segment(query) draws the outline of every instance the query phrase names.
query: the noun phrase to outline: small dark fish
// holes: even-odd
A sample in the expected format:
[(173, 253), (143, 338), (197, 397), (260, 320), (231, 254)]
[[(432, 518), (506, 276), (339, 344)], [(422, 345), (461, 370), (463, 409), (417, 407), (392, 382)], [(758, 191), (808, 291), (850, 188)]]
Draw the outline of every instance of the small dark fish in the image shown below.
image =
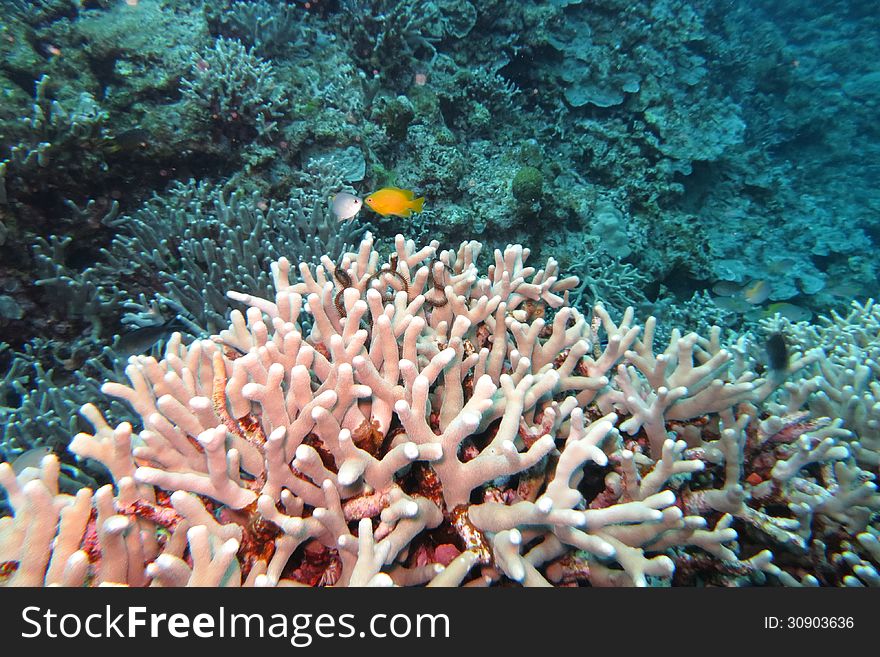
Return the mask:
[(151, 136), (149, 132), (141, 128), (134, 128), (122, 132), (112, 138), (108, 151), (115, 153), (129, 153), (144, 149), (148, 146)]
[(124, 356), (140, 355), (150, 351), (156, 344), (167, 339), (174, 331), (187, 331), (187, 327), (179, 318), (175, 317), (160, 324), (138, 328), (127, 332), (121, 335), (113, 346), (116, 352)]
[(785, 339), (782, 333), (776, 332), (769, 336), (765, 346), (768, 362), (768, 368), (775, 373), (783, 374), (788, 371), (789, 361), (789, 354)]

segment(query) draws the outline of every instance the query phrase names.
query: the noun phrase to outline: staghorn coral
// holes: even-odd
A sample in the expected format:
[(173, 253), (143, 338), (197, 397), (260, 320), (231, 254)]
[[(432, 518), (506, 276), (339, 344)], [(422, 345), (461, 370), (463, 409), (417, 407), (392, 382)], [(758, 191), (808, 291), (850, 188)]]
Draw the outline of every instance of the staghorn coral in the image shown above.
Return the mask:
[(335, 257), (351, 245), (364, 229), (350, 224), (339, 230), (324, 208), (328, 185), (340, 184), (316, 173), (302, 172), (300, 176), (305, 188), (295, 191), (287, 201), (264, 200), (260, 193), (227, 192), (222, 188), (193, 181), (174, 185), (166, 196), (155, 198), (138, 211), (119, 222), (120, 232), (105, 254), (105, 261), (86, 272), (85, 278), (112, 288), (120, 295), (125, 291), (128, 319), (154, 317), (157, 307), (160, 315), (178, 315), (190, 324), (193, 335), (205, 330), (216, 331), (226, 325), (228, 308), (224, 295), (226, 290), (242, 286), (266, 295), (271, 284), (267, 269), (271, 261), (281, 256), (282, 247), (301, 261), (317, 262), (321, 256), (330, 253)]
[(822, 350), (821, 356), (792, 383), (806, 399), (807, 406), (813, 415), (840, 418), (845, 428), (852, 432), (850, 446), (860, 464), (876, 473), (880, 464), (880, 340), (880, 309), (871, 298), (865, 304), (853, 301), (846, 316), (833, 311), (827, 316), (820, 317), (818, 323), (794, 322), (777, 315), (762, 322), (764, 330), (782, 332), (788, 342), (800, 348), (809, 345)]
[(433, 60), (437, 55), (436, 44), (442, 37), (447, 25), (442, 19), (444, 15), (442, 6), (436, 3), (420, 0), (416, 2), (404, 2), (397, 0), (347, 0), (339, 4), (344, 19), (339, 26), (344, 30), (354, 59), (366, 71), (382, 70), (388, 76), (400, 75), (419, 60)]
[(0, 161), (0, 199), (5, 204), (14, 199), (31, 200), (57, 188), (74, 176), (99, 171), (104, 163), (99, 147), (106, 137), (109, 115), (100, 105), (93, 95), (87, 92), (81, 92), (73, 105), (53, 99), (51, 93), (53, 82), (48, 75), (42, 75), (34, 84), (34, 97), (30, 115), (20, 117), (18, 127), (23, 140), (9, 147), (9, 158)]
[[(23, 352), (11, 352), (7, 375), (0, 382), (0, 452), (6, 460), (12, 461), (18, 455), (31, 448), (46, 445), (58, 454), (63, 454), (71, 436), (85, 426), (76, 413), (84, 403), (99, 399), (104, 414), (116, 421), (135, 421), (131, 409), (125, 403), (105, 398), (100, 393), (101, 381), (124, 376), (124, 359), (109, 347), (105, 347), (94, 357), (81, 360), (51, 341), (33, 340), (26, 344)], [(49, 370), (43, 367), (46, 362), (53, 364)]]
[[(130, 216), (105, 218), (120, 231), (98, 263), (81, 272), (66, 265), (71, 237), (38, 239), (33, 250), (38, 278), (36, 285), (52, 310), (47, 315), (55, 325), (55, 340), (32, 339), (24, 345), (24, 352), (12, 355), (9, 373), (0, 383), (0, 447), (8, 460), (33, 447), (49, 444), (61, 458), (65, 468), (79, 467), (64, 447), (81, 426), (75, 411), (85, 403), (98, 397), (102, 380), (121, 377), (129, 354), (115, 334), (155, 325), (173, 317), (184, 324), (191, 336), (219, 330), (227, 324), (228, 303), (223, 294), (231, 287), (243, 287), (267, 295), (271, 288), (268, 265), (285, 251), (302, 261), (315, 262), (326, 253), (339, 255), (354, 242), (367, 227), (348, 224), (341, 230), (322, 208), (328, 190), (342, 183), (324, 170), (314, 169), (298, 173), (303, 188), (295, 190), (286, 202), (266, 201), (256, 192), (251, 196), (192, 181), (174, 186), (164, 197), (156, 197)], [(138, 422), (126, 405), (116, 402), (99, 404), (113, 421)], [(218, 250), (212, 241), (219, 239), (226, 247)]]
[(209, 22), (216, 21), (225, 35), (237, 38), (248, 47), (252, 47), (257, 55), (264, 57), (283, 55), (292, 48), (302, 48), (307, 29), (304, 24), (307, 15), (302, 8), (287, 4), (260, 0), (248, 2), (237, 0), (224, 7), (221, 3), (206, 5), (204, 9)]
[(272, 63), (261, 58), (236, 39), (218, 38), (212, 48), (192, 57), (190, 73), (181, 80), (181, 89), (184, 100), (197, 123), (208, 126), (213, 133), (235, 142), (245, 142), (255, 137), (266, 139), (277, 130), (277, 123), (287, 111), (288, 102), (276, 77)]
[[(517, 245), (496, 251), (486, 274), (476, 268), (481, 244), (467, 241), (454, 251), (440, 251), (436, 242), (420, 249), (399, 235), (386, 261), (367, 235), (355, 252), (295, 268), (284, 257), (273, 264), (274, 299), (230, 290), (230, 300), (247, 305), (218, 336), (184, 345), (178, 334), (168, 344), (164, 358), (134, 357), (126, 370), (130, 384), (107, 382), (102, 392), (128, 402), (145, 422), (139, 434), (127, 422), (111, 428), (92, 404), (81, 409), (95, 430), (75, 436), (69, 449), (106, 465), (116, 484), (65, 495), (57, 490), (58, 461), (53, 455), (16, 476), (9, 464), (0, 465), (0, 483), (8, 492), (13, 516), (0, 519), (0, 558), (10, 584), (251, 585), (491, 585), (646, 585), (666, 582), (734, 585), (774, 578), (784, 584), (850, 584), (877, 580), (876, 516), (880, 503), (871, 475), (856, 464), (840, 423), (798, 412), (805, 396), (782, 390), (776, 377), (759, 377), (741, 350), (722, 348), (718, 329), (705, 338), (673, 331), (666, 348), (655, 348), (655, 320), (635, 327), (631, 309), (616, 323), (600, 305), (587, 318), (565, 300), (577, 279), (561, 277), (552, 258), (542, 270), (525, 265), (529, 250)], [(795, 376), (819, 357), (816, 351), (792, 355), (789, 371)], [(768, 537), (772, 549), (753, 549), (752, 532)]]

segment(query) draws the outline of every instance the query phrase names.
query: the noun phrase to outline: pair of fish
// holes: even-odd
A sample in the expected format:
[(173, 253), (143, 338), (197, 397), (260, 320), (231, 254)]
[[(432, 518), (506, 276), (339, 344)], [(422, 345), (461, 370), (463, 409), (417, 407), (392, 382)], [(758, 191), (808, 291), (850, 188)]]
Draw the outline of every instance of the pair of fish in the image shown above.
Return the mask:
[(392, 187), (387, 187), (369, 194), (363, 201), (355, 195), (345, 192), (340, 192), (333, 197), (331, 204), (332, 211), (339, 221), (352, 220), (360, 211), (364, 203), (381, 216), (392, 215), (407, 218), (414, 212), (422, 212), (425, 197), (415, 198), (413, 191)]
[(750, 306), (758, 306), (768, 299), (772, 291), (772, 287), (767, 280), (758, 279), (744, 285), (729, 281), (721, 281), (715, 284), (711, 290), (720, 297), (730, 299), (730, 301), (720, 303), (719, 306), (737, 306), (726, 308), (732, 310), (746, 309)]

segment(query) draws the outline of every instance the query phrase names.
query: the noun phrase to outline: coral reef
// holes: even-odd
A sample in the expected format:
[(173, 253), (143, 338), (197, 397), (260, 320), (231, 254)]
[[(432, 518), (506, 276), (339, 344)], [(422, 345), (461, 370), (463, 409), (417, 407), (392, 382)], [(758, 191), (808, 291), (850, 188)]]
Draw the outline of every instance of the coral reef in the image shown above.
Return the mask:
[(880, 503), (873, 478), (843, 422), (800, 410), (807, 398), (796, 381), (776, 392), (786, 376), (797, 377), (821, 357), (819, 350), (792, 353), (783, 376), (759, 376), (743, 352), (721, 348), (718, 328), (706, 338), (673, 331), (666, 347), (655, 346), (655, 319), (635, 327), (631, 308), (616, 322), (600, 304), (586, 317), (565, 300), (578, 279), (562, 277), (552, 258), (542, 270), (526, 265), (530, 252), (519, 245), (496, 251), (486, 274), (476, 264), (482, 245), (472, 241), (442, 252), (436, 242), (420, 249), (399, 234), (385, 262), (368, 234), (354, 252), (297, 267), (284, 257), (273, 264), (274, 298), (229, 290), (229, 299), (247, 305), (220, 334), (185, 345), (177, 333), (161, 358), (135, 356), (126, 369), (129, 385), (108, 381), (101, 391), (130, 403), (145, 424), (139, 433), (127, 422), (112, 428), (91, 403), (81, 409), (95, 429), (74, 436), (71, 451), (105, 464), (115, 484), (64, 495), (58, 489), (59, 460), (52, 455), (16, 474), (9, 464), (0, 465), (0, 483), (8, 493), (13, 516), (0, 519), (0, 557), (12, 585), (123, 583), (133, 585), (322, 585), (345, 586), (557, 585), (740, 584), (772, 580), (789, 585), (876, 583), (876, 516)]
[(325, 181), (316, 176), (311, 181), (318, 187), (305, 190), (283, 202), (264, 200), (257, 191), (249, 198), (240, 192), (229, 192), (193, 181), (173, 187), (166, 197), (156, 198), (130, 217), (111, 245), (104, 262), (85, 272), (85, 278), (97, 280), (120, 295), (125, 294), (125, 308), (147, 318), (158, 310), (160, 319), (175, 316), (189, 322), (193, 333), (219, 331), (227, 322), (226, 290), (245, 287), (263, 295), (269, 292), (268, 264), (286, 251), (301, 261), (312, 262), (327, 254), (335, 258), (355, 242), (364, 228), (350, 225), (339, 228), (320, 201), (328, 195), (326, 185), (340, 185), (338, 180)]
[[(61, 580), (60, 570), (24, 564), (16, 555), (23, 531), (48, 532), (52, 518), (32, 524), (50, 496), (72, 516), (56, 544), (58, 565), (72, 556), (68, 581), (184, 582), (185, 568), (230, 582), (416, 583), (693, 584), (877, 585), (878, 369), (877, 250), (878, 75), (866, 53), (878, 50), (878, 16), (865, 3), (779, 1), (768, 7), (697, 0), (504, 2), (497, 0), (226, 0), (198, 4), (180, 0), (7, 0), (0, 34), (0, 456), (11, 463), (1, 542), (16, 583)], [(263, 479), (285, 472), (266, 448), (282, 414), (243, 394), (267, 385), (272, 360), (292, 351), (281, 386), (293, 384), (289, 367), (318, 363), (307, 386), (355, 443), (335, 440), (319, 407), (284, 406), (294, 432), (286, 458), (296, 492), (267, 487)], [(363, 195), (387, 185), (408, 188), (426, 198), (424, 212), (405, 218), (361, 212), (351, 223), (336, 223), (326, 204), (339, 191)], [(229, 391), (228, 453), (203, 447), (220, 441), (201, 400), (213, 398), (214, 353), (243, 388)], [(86, 405), (101, 440), (118, 437), (117, 471), (66, 449), (70, 437), (88, 428), (76, 410)], [(279, 326), (266, 314), (282, 291), (271, 267), (285, 258), (305, 268), (294, 286), (303, 308)], [(102, 383), (122, 380), (126, 366), (139, 396), (175, 399), (198, 418), (102, 394)], [(517, 430), (501, 406), (530, 375)], [(763, 346), (773, 336), (787, 346), (788, 372), (776, 371)], [(350, 377), (356, 401), (327, 401), (334, 377)], [(196, 488), (138, 479), (145, 467), (182, 476)], [(157, 432), (175, 445), (153, 464), (143, 453)], [(546, 269), (532, 272), (513, 244), (529, 244)], [(256, 310), (230, 315), (228, 292), (238, 290)], [(123, 542), (132, 572), (103, 563), (101, 549), (120, 557)], [(368, 229), (382, 253), (350, 255)], [(476, 245), (439, 252), (472, 236), (483, 240), (482, 263)], [(234, 497), (206, 497), (205, 476)], [(229, 460), (227, 485), (217, 475), (220, 455)], [(425, 402), (412, 386), (430, 373)], [(395, 380), (385, 386), (356, 359)], [(156, 535), (137, 546), (134, 525)], [(45, 449), (51, 452), (36, 483), (34, 469)], [(463, 412), (467, 431), (445, 432)], [(549, 283), (558, 269), (579, 278)], [(314, 410), (325, 424), (305, 431)], [(427, 458), (440, 447), (456, 459)], [(242, 511), (231, 501), (257, 495)]]
[(225, 137), (236, 142), (248, 142), (256, 137), (265, 138), (277, 129), (277, 123), (286, 110), (287, 102), (277, 81), (271, 63), (260, 58), (238, 41), (219, 38), (211, 49), (194, 56), (188, 76), (182, 78), (181, 89), (183, 97), (196, 121), (209, 126), (212, 135)]
[(781, 332), (791, 343), (803, 348), (806, 344), (822, 350), (821, 355), (811, 368), (806, 368), (792, 385), (803, 395), (808, 394), (808, 408), (814, 415), (840, 419), (846, 428), (852, 431), (855, 439), (850, 446), (859, 465), (875, 471), (880, 465), (880, 389), (877, 382), (880, 375), (880, 310), (872, 299), (864, 304), (853, 302), (848, 313), (843, 315), (833, 312), (827, 317), (820, 317), (818, 323), (792, 322), (782, 316), (764, 321), (764, 330)]
[[(342, 182), (317, 170), (302, 176), (304, 186), (285, 202), (263, 201), (256, 191), (249, 200), (240, 192), (233, 193), (192, 181), (172, 187), (165, 197), (157, 197), (130, 216), (111, 219), (119, 231), (99, 263), (79, 273), (66, 265), (71, 238), (39, 240), (34, 251), (40, 274), (38, 283), (52, 303), (54, 317), (72, 330), (77, 321), (89, 327), (85, 332), (61, 341), (31, 341), (24, 352), (11, 355), (9, 369), (17, 374), (0, 387), (4, 396), (0, 446), (10, 456), (49, 443), (71, 468), (77, 464), (64, 450), (71, 430), (77, 427), (76, 411), (84, 402), (96, 398), (101, 379), (122, 373), (128, 356), (149, 348), (151, 343), (130, 347), (126, 337), (173, 320), (192, 337), (219, 330), (227, 324), (228, 308), (225, 290), (240, 287), (267, 295), (272, 287), (267, 271), (271, 262), (286, 252), (303, 262), (315, 262), (329, 253), (335, 258), (357, 241), (365, 226), (348, 225), (340, 229), (322, 206), (328, 191)], [(100, 405), (113, 421), (133, 420), (130, 412), (120, 404)], [(152, 336), (156, 343), (163, 334)]]
[(253, 49), (256, 54), (262, 57), (270, 57), (284, 55), (287, 50), (295, 47), (305, 41), (304, 14), (298, 7), (284, 3), (274, 3), (267, 0), (220, 2), (206, 4), (204, 10), (209, 24), (216, 24), (217, 31), (240, 40), (247, 47)]

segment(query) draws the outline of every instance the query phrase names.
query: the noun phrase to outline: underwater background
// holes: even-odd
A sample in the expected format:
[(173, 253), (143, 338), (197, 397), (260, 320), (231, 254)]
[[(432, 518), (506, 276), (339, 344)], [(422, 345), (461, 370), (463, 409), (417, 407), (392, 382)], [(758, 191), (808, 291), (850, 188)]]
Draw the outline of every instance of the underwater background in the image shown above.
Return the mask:
[[(880, 124), (880, 19), (874, 3), (850, 1), (583, 0), (512, 1), (474, 0), (217, 0), (0, 0), (0, 461), (13, 461), (37, 447), (57, 454), (71, 486), (107, 482), (100, 464), (82, 462), (65, 450), (70, 437), (89, 427), (77, 411), (93, 402), (112, 423), (141, 421), (126, 403), (101, 393), (104, 381), (124, 381), (127, 357), (157, 351), (175, 330), (189, 340), (217, 333), (229, 323), (228, 289), (271, 295), (270, 264), (283, 255), (295, 262), (336, 261), (369, 230), (381, 244), (399, 233), (421, 245), (435, 239), (450, 249), (464, 240), (481, 240), (487, 254), (508, 244), (527, 245), (535, 262), (555, 258), (562, 273), (580, 278), (568, 301), (586, 313), (598, 301), (617, 319), (631, 305), (639, 318), (654, 316), (663, 340), (673, 328), (707, 334), (713, 325), (771, 369), (766, 340), (781, 331), (791, 345), (832, 348), (858, 331), (864, 364), (880, 352), (877, 313), (868, 300), (877, 295), (880, 260)], [(350, 221), (335, 216), (330, 202), (340, 191), (363, 197), (383, 187), (410, 190), (425, 199), (423, 211), (400, 215), (364, 208)], [(852, 424), (878, 439), (880, 408), (872, 400)], [(855, 386), (880, 399), (876, 362)]]

